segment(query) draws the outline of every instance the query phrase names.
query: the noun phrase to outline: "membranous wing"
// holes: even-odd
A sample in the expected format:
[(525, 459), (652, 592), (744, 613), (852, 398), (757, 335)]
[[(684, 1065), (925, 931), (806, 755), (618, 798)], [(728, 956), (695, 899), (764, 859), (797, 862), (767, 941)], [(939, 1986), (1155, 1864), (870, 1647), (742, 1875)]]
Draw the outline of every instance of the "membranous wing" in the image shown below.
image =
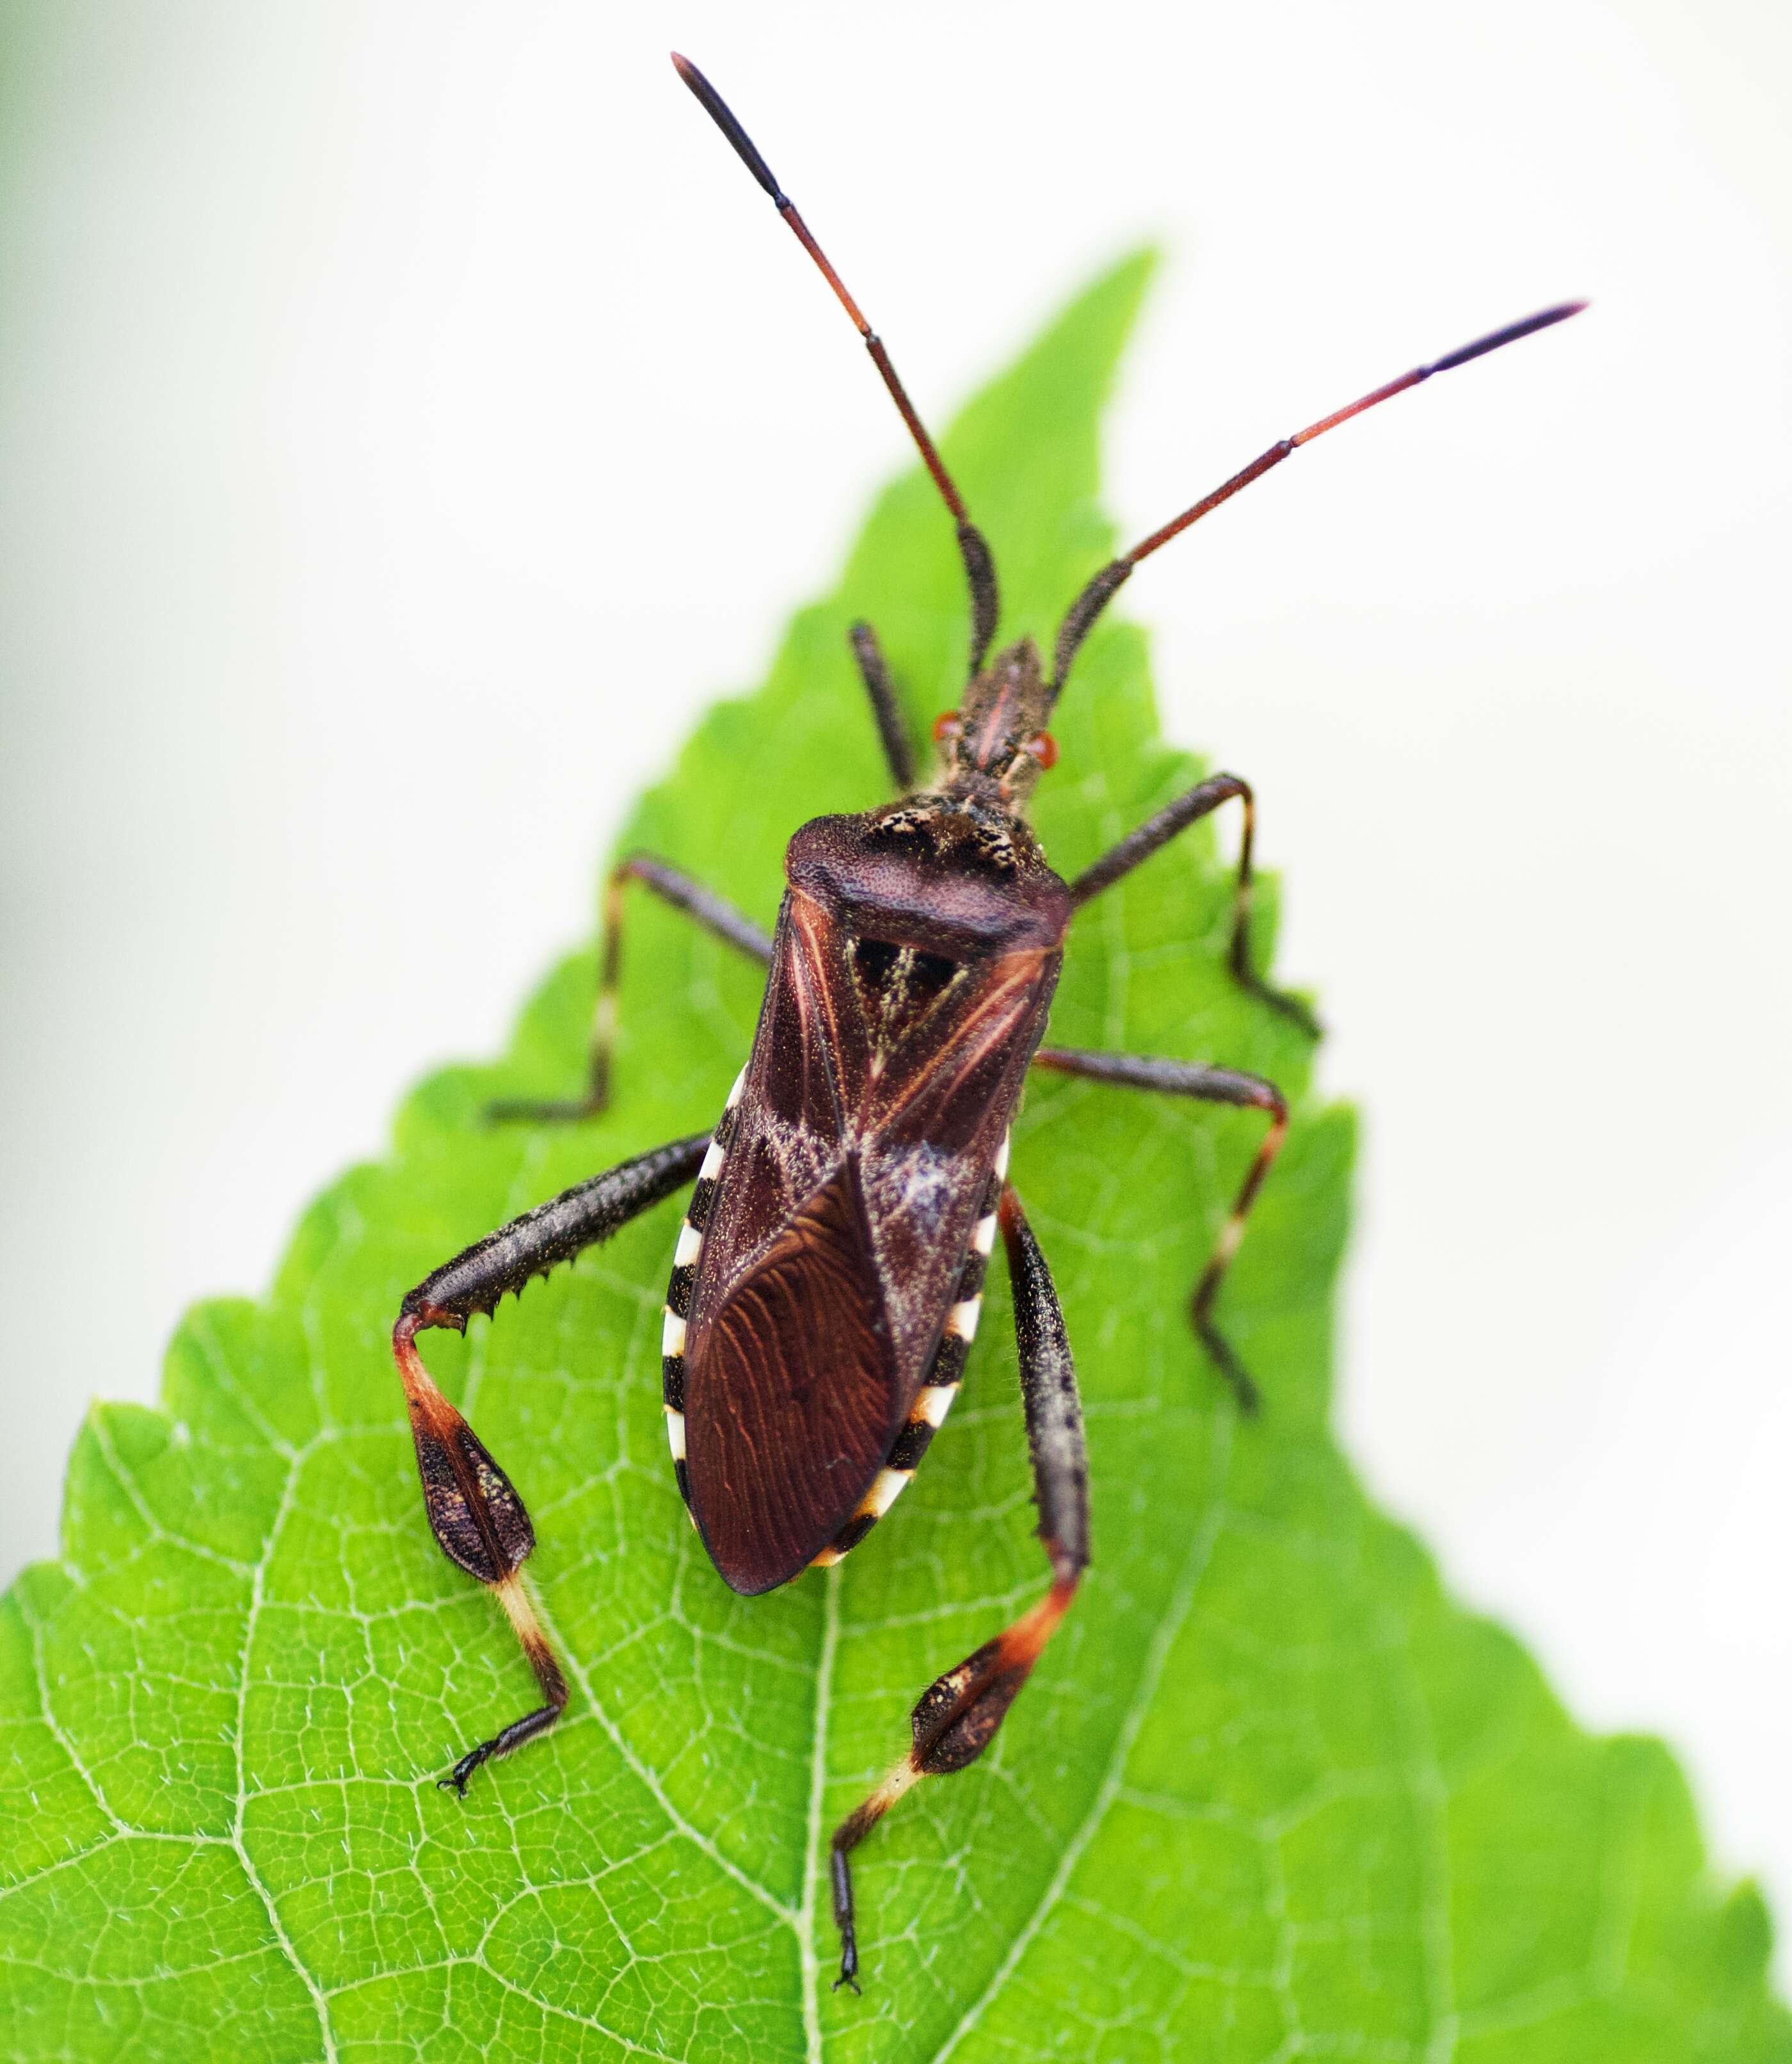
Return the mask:
[(802, 1569), (846, 1522), (888, 1447), (897, 1374), (855, 1167), (845, 1159), (722, 1300), (686, 1352), (687, 1460), (693, 1513), (717, 1568), (735, 1590), (753, 1594), (783, 1582)]

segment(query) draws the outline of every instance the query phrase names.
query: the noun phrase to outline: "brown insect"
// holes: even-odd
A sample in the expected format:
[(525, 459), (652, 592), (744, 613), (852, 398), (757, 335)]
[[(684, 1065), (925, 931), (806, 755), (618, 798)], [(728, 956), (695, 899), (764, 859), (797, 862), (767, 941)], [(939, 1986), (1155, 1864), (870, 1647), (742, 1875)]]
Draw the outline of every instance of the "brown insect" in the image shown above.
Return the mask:
[(437, 1270), (405, 1297), (393, 1333), (430, 1523), (445, 1554), (497, 1594), (534, 1669), (543, 1703), (465, 1754), (442, 1783), (462, 1792), (474, 1771), (550, 1727), (567, 1703), (567, 1684), (533, 1613), (520, 1574), (534, 1533), (513, 1485), (422, 1367), (415, 1336), (466, 1322), (695, 1179), (675, 1252), (663, 1323), (663, 1402), (677, 1482), (718, 1573), (739, 1594), (759, 1594), (850, 1553), (910, 1481), (959, 1389), (998, 1230), (1013, 1284), (1023, 1402), (1050, 1590), (1027, 1614), (932, 1683), (912, 1710), (911, 1747), (832, 1838), (832, 1881), (844, 1984), (858, 1980), (849, 1852), (918, 1779), (964, 1769), (984, 1752), (1072, 1600), (1089, 1558), (1086, 1458), (1073, 1361), (1051, 1276), (1009, 1176), (1009, 1130), (1029, 1069), (1262, 1111), (1268, 1127), (1190, 1302), (1192, 1324), (1246, 1413), (1258, 1409), (1255, 1388), (1214, 1320), (1214, 1300), (1288, 1123), (1282, 1093), (1256, 1075), (1160, 1058), (1041, 1046), (1074, 913), (1200, 818), (1234, 797), (1244, 812), (1229, 965), (1259, 1002), (1319, 1034), (1305, 1004), (1267, 986), (1252, 968), (1249, 920), (1254, 831), (1251, 789), (1230, 773), (1199, 782), (1068, 883), (1053, 871), (1024, 815), (1029, 792), (1057, 756), (1046, 725), (1084, 637), (1139, 562), (1316, 437), (1424, 380), (1565, 319), (1584, 304), (1554, 306), (1415, 369), (1279, 443), (1089, 580), (1057, 632), (1049, 674), (1028, 639), (988, 658), (999, 612), (993, 560), (876, 334), (738, 122), (695, 67), (675, 56), (677, 70), (775, 204), (856, 325), (954, 521), (970, 591), (971, 649), (961, 705), (936, 724), (937, 769), (920, 785), (891, 678), (871, 627), (856, 625), (852, 639), (899, 800), (863, 814), (819, 817), (797, 830), (787, 853), (787, 885), (773, 935), (664, 861), (637, 853), (610, 876), (587, 1093), (575, 1103), (497, 1106), (494, 1116), (540, 1122), (588, 1117), (608, 1104), (625, 890), (636, 881), (769, 970), (752, 1050), (716, 1126), (635, 1158), (524, 1215)]

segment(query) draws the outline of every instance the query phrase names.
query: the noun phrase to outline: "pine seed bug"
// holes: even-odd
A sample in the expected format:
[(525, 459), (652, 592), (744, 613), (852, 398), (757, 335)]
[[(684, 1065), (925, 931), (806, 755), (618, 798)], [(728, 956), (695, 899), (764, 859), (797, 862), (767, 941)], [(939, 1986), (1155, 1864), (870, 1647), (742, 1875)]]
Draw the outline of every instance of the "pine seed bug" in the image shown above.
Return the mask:
[(783, 900), (771, 935), (706, 887), (648, 853), (626, 857), (609, 879), (587, 1088), (574, 1102), (494, 1106), (497, 1120), (578, 1120), (609, 1103), (626, 893), (637, 884), (767, 970), (751, 1054), (715, 1127), (634, 1158), (528, 1212), (441, 1267), (405, 1297), (393, 1333), (429, 1522), (444, 1554), (497, 1594), (536, 1673), (541, 1704), (465, 1753), (441, 1783), (462, 1792), (475, 1771), (550, 1727), (567, 1703), (567, 1683), (533, 1613), (521, 1574), (534, 1537), (521, 1498), (422, 1365), (417, 1335), (467, 1321), (694, 1181), (674, 1256), (662, 1322), (662, 1404), (677, 1485), (717, 1572), (737, 1594), (759, 1594), (850, 1554), (909, 1483), (959, 1390), (998, 1236), (1013, 1285), (1025, 1421), (1050, 1589), (1027, 1613), (930, 1684), (912, 1709), (911, 1746), (832, 1839), (832, 1896), (842, 1949), (838, 1985), (859, 1983), (850, 1852), (920, 1779), (965, 1769), (985, 1751), (1073, 1600), (1090, 1557), (1085, 1451), (1073, 1358), (1052, 1277), (1009, 1175), (1009, 1127), (1029, 1070), (1259, 1111), (1266, 1129), (1214, 1250), (1190, 1292), (1190, 1323), (1243, 1413), (1258, 1410), (1257, 1390), (1215, 1319), (1218, 1295), (1288, 1125), (1285, 1099), (1271, 1082), (1221, 1066), (1042, 1045), (1069, 925), (1078, 912), (1202, 817), (1236, 799), (1243, 816), (1228, 956), (1231, 976), (1259, 1004), (1319, 1035), (1308, 1008), (1255, 971), (1250, 933), (1255, 804), (1248, 783), (1226, 772), (1200, 781), (1069, 881), (1053, 873), (1025, 816), (1029, 794), (1057, 756), (1047, 727), (1085, 636), (1141, 562), (1312, 440), (1422, 381), (1565, 320), (1584, 304), (1554, 305), (1396, 378), (1283, 440), (1089, 578), (1061, 620), (1049, 661), (1025, 638), (990, 657), (999, 612), (995, 562), (878, 336), (738, 121), (696, 67), (675, 56), (676, 70), (775, 206), (855, 325), (954, 524), (969, 594), (970, 643), (961, 701), (936, 725), (938, 766), (920, 781), (876, 633), (861, 623), (851, 638), (897, 800), (864, 813), (811, 820), (790, 841)]

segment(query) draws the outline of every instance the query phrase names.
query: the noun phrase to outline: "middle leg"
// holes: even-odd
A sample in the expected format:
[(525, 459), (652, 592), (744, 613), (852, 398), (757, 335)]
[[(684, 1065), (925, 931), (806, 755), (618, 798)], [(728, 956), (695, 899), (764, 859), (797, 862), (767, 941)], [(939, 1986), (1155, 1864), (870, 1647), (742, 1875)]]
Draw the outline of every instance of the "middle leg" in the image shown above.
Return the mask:
[(914, 759), (899, 695), (876, 634), (870, 623), (859, 620), (851, 627), (850, 641), (871, 705), (885, 760), (898, 794), (906, 796), (914, 789), (917, 780)]
[(1097, 1082), (1264, 1111), (1270, 1115), (1269, 1126), (1190, 1299), (1190, 1322), (1232, 1389), (1241, 1410), (1254, 1417), (1261, 1409), (1261, 1394), (1237, 1354), (1213, 1320), (1212, 1309), (1225, 1275), (1242, 1240), (1249, 1212), (1287, 1135), (1288, 1117), (1286, 1099), (1274, 1083), (1247, 1073), (1148, 1056), (1044, 1046), (1035, 1054), (1033, 1066)]
[(1254, 800), (1250, 785), (1238, 776), (1222, 772), (1209, 778), (1164, 807), (1103, 855), (1069, 885), (1073, 905), (1078, 908), (1108, 889), (1184, 830), (1234, 796), (1241, 801), (1243, 816), (1228, 965), (1239, 986), (1317, 1039), (1323, 1030), (1308, 1006), (1298, 997), (1271, 986), (1256, 973), (1251, 955), (1250, 917), (1254, 882)]
[(1086, 1449), (1073, 1360), (1050, 1272), (1012, 1186), (1004, 1184), (997, 1211), (1013, 1288), (1023, 1402), (1041, 1538), (1053, 1578), (1049, 1593), (1017, 1621), (935, 1681), (912, 1710), (912, 1747), (867, 1799), (834, 1832), (830, 1854), (832, 1905), (843, 1948), (839, 1985), (857, 1989), (858, 1955), (849, 1855), (896, 1802), (921, 1778), (964, 1770), (984, 1752), (1072, 1602), (1089, 1559)]
[(638, 853), (627, 857), (612, 870), (606, 884), (604, 903), (602, 955), (590, 1038), (586, 1091), (581, 1098), (570, 1101), (498, 1100), (487, 1107), (486, 1117), (493, 1123), (574, 1121), (597, 1115), (608, 1106), (620, 981), (625, 891), (631, 881), (639, 882), (665, 902), (691, 917), (699, 926), (763, 965), (770, 965), (772, 941), (755, 923), (719, 896), (676, 868), (650, 854)]

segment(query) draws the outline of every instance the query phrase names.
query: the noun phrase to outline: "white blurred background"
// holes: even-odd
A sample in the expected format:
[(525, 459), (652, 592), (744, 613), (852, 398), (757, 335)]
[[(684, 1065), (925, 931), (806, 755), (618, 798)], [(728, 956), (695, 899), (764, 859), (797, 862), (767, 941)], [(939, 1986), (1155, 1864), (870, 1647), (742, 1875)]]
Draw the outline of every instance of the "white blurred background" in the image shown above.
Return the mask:
[(871, 490), (909, 451), (840, 314), (665, 62), (675, 42), (735, 101), (939, 421), (1094, 266), (1146, 236), (1170, 254), (1112, 424), (1111, 502), (1130, 534), (1150, 528), (1281, 433), (1414, 362), (1557, 297), (1592, 295), (1593, 312), (1328, 438), (1140, 574), (1126, 604), (1153, 627), (1170, 728), (1258, 784), (1266, 859), (1291, 885), (1281, 968), (1323, 994), (1325, 1082), (1367, 1114), (1342, 1413), (1351, 1448), (1387, 1504), (1421, 1526), (1461, 1595), (1514, 1623), (1590, 1724), (1658, 1728), (1685, 1751), (1722, 1864), (1760, 1872), (1792, 1911), (1792, 1527), (1786, 1256), (1792, 1244), (1786, 477), (1792, 18), (1778, 0), (1364, 0), (1283, 5), (593, 6), (10, 2), (0, 60), (0, 919), (6, 1447), (0, 1574), (54, 1549), (62, 1458), (90, 1397), (153, 1397), (163, 1337), (192, 1296), (263, 1284), (302, 1200), (349, 1159), (378, 1153), (394, 1099), (426, 1062), (491, 1049), (533, 977), (590, 926), (595, 865), (624, 805), (715, 692), (753, 683), (791, 607), (825, 586)]

